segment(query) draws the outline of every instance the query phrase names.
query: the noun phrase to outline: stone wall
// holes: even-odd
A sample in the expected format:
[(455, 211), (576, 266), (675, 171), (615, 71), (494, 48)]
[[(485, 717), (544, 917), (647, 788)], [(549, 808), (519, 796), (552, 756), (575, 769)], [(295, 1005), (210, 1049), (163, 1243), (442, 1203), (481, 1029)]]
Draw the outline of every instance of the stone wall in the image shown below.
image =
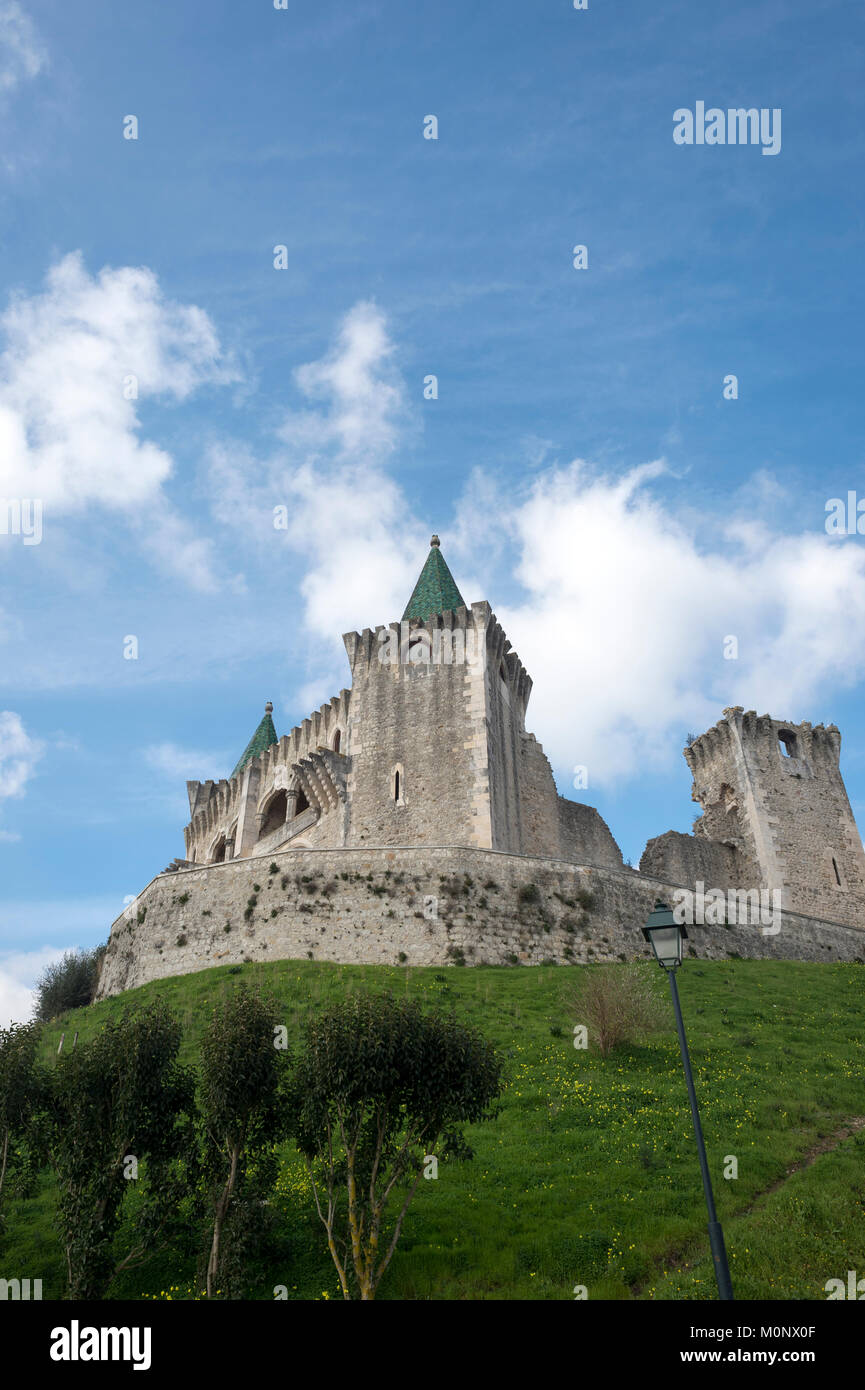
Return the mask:
[(741, 857), (733, 846), (674, 831), (670, 831), (649, 841), (640, 860), (640, 872), (659, 879), (693, 889), (697, 881), (702, 881), (707, 888), (729, 889), (749, 886), (758, 882), (756, 878), (748, 876), (743, 869)]
[[(651, 953), (639, 931), (658, 896), (672, 903), (673, 887), (633, 871), (471, 849), (381, 847), (373, 849), (297, 850), (276, 853), (272, 859), (243, 859), (159, 875), (113, 925), (97, 994), (102, 998), (153, 980), (247, 960), (303, 959), (408, 965), (573, 963), (644, 958)], [(785, 913), (780, 933), (770, 937), (751, 927), (688, 927), (690, 954), (712, 958), (767, 957), (822, 961), (865, 960), (865, 931)]]
[[(559, 836), (560, 850), (562, 858), (580, 863), (587, 863), (614, 868), (624, 868), (621, 851), (606, 823), (596, 809), (583, 803), (574, 802), (558, 796)], [(650, 876), (665, 878), (664, 874), (654, 874), (648, 869)], [(679, 882), (674, 876), (670, 881)]]

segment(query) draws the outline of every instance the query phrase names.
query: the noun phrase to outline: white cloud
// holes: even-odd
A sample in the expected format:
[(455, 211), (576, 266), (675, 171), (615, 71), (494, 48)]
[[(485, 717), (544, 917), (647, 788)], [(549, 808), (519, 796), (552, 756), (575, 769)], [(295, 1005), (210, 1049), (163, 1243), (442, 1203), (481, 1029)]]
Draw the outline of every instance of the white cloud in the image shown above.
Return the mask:
[(143, 752), (145, 760), (151, 768), (173, 779), (192, 780), (206, 780), (214, 777), (214, 770), (226, 766), (227, 756), (225, 752), (214, 752), (186, 749), (169, 741), (149, 746)]
[(355, 305), (342, 320), (336, 342), (323, 359), (299, 367), (294, 375), (299, 388), (311, 400), (321, 400), (323, 410), (292, 412), (287, 417), (280, 434), (295, 452), (307, 453), (335, 447), (338, 457), (354, 462), (363, 459), (379, 462), (396, 447), (399, 420), (404, 408), (403, 391), (390, 363), (395, 349), (388, 333), (385, 317), (373, 302), (363, 301)]
[[(345, 670), (339, 634), (355, 626), (398, 618), (415, 581), (429, 534), (412, 513), (404, 491), (387, 470), (387, 463), (408, 429), (404, 388), (392, 362), (394, 351), (384, 315), (374, 304), (356, 304), (340, 324), (335, 343), (320, 360), (303, 365), (295, 372), (295, 383), (311, 406), (288, 413), (279, 434), (283, 447), (265, 462), (229, 445), (211, 450), (210, 479), (218, 519), (254, 538), (262, 549), (286, 544), (306, 563), (300, 586), (304, 602), (304, 625), (319, 650), (331, 648), (327, 674)], [(287, 507), (287, 529), (274, 531), (273, 508)], [(315, 680), (320, 699), (331, 693)]]
[(15, 843), (21, 841), (21, 836), (16, 832), (0, 829), (0, 843)]
[[(516, 573), (528, 593), (525, 602), (500, 611), (502, 622), (534, 681), (529, 723), (541, 732), (549, 756), (560, 771), (577, 764), (588, 765), (590, 784), (639, 774), (679, 756), (685, 731), (700, 732), (718, 719), (724, 706), (738, 704), (782, 717), (820, 721), (814, 707), (828, 689), (851, 685), (865, 674), (865, 649), (850, 639), (865, 623), (865, 552), (831, 541), (823, 532), (785, 536), (747, 515), (695, 516), (682, 499), (677, 508), (662, 506), (650, 489), (666, 468), (662, 462), (641, 466), (620, 479), (597, 475), (580, 461), (547, 472), (507, 518), (519, 557)], [(737, 637), (739, 659), (724, 660), (722, 640)]]
[(33, 775), (36, 764), (43, 753), (44, 747), (40, 740), (32, 738), (27, 734), (20, 715), (12, 711), (0, 711), (0, 799), (15, 797), (23, 794), (26, 784)]
[(0, 1027), (8, 1027), (11, 1022), (26, 1022), (32, 1015), (35, 1004), (35, 992), (33, 986), (48, 965), (62, 958), (65, 948), (46, 946), (37, 950), (25, 952), (0, 953)]
[(155, 274), (145, 267), (104, 268), (91, 278), (79, 253), (70, 253), (48, 271), (44, 293), (13, 297), (0, 322), (7, 343), (0, 359), (0, 496), (41, 499), (47, 515), (76, 513), (98, 506), (124, 516), (136, 528), (142, 547), (164, 566), (182, 574), (195, 588), (217, 588), (209, 543), (187, 534), (186, 524), (174, 514), (162, 489), (174, 469), (171, 455), (141, 434), (137, 399), (127, 399), (129, 378), (136, 377), (138, 398), (159, 397), (183, 401), (201, 385), (236, 380), (236, 371), (224, 356), (211, 321), (201, 308), (164, 300)]
[(0, 93), (13, 91), (22, 81), (35, 77), (47, 64), (47, 53), (32, 21), (16, 0), (0, 0)]

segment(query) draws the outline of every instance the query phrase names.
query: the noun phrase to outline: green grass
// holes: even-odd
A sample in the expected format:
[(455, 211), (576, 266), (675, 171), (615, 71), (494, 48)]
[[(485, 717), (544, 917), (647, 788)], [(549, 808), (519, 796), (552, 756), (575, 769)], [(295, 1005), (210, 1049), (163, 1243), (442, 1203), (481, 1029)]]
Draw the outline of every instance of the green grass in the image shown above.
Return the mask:
[[(45, 1029), (46, 1055), (55, 1053), (61, 1031), (79, 1030), (79, 1046), (108, 1018), (161, 994), (185, 1022), (184, 1060), (194, 1062), (207, 1008), (240, 980), (263, 982), (284, 1004), (288, 1031), (297, 1038), (306, 1014), (353, 988), (375, 986), (448, 1003), (495, 1042), (506, 1056), (508, 1083), (498, 1120), (468, 1131), (476, 1156), (469, 1164), (440, 1164), (438, 1180), (422, 1182), (379, 1296), (388, 1299), (572, 1299), (575, 1284), (587, 1285), (589, 1298), (713, 1298), (715, 1290), (706, 1237), (706, 1216), (671, 1005), (669, 1033), (606, 1059), (574, 1048), (570, 1031), (577, 1020), (567, 1000), (583, 967), (427, 969), (345, 966), (305, 961), (225, 967), (162, 981), (77, 1012)], [(852, 1117), (865, 1115), (864, 967), (765, 961), (691, 962), (680, 971), (679, 983), (718, 1209), (724, 1228), (737, 1298), (823, 1299), (825, 1280), (865, 1271), (865, 1129), (807, 1162), (810, 1152)], [(291, 1298), (340, 1297), (302, 1163), (288, 1144), (275, 1198), (280, 1224), (279, 1255), (257, 1273), (261, 1298), (272, 1298), (274, 1284), (286, 1284)], [(11, 1205), (2, 1262), (7, 1274), (43, 1278), (44, 1297), (61, 1297), (65, 1271), (52, 1225), (53, 1193), (45, 1174), (37, 1197)], [(184, 1296), (193, 1289), (194, 1259), (169, 1252), (117, 1281), (115, 1297)], [(738, 1179), (723, 1179), (727, 1155), (738, 1158)]]

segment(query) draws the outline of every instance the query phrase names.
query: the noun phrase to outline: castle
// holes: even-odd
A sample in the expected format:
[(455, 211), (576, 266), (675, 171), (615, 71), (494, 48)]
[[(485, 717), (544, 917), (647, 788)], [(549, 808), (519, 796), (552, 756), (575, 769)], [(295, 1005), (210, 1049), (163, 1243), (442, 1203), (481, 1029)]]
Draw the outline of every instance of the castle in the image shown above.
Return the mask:
[(190, 809), (185, 856), (155, 878), (114, 924), (100, 980), (99, 997), (157, 978), (228, 961), (291, 957), (419, 963), (624, 959), (646, 953), (639, 929), (655, 898), (703, 884), (721, 892), (771, 889), (783, 907), (782, 929), (769, 935), (749, 922), (703, 929), (703, 953), (861, 960), (865, 952), (865, 854), (839, 770), (839, 729), (780, 721), (735, 707), (684, 750), (702, 814), (690, 836), (671, 831), (649, 842), (636, 871), (625, 865), (612, 833), (596, 810), (558, 795), (549, 761), (525, 722), (532, 682), (487, 602), (464, 603), (435, 537), (401, 621), (344, 635), (352, 683), (281, 739), (276, 733), (270, 704), (228, 780), (187, 783)]

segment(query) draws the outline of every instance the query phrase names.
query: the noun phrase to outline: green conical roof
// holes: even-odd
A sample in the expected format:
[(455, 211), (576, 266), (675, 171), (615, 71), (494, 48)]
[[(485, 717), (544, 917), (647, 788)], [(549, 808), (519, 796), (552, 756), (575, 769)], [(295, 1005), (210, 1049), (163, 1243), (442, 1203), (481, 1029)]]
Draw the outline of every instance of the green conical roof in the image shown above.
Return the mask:
[(230, 781), (239, 774), (248, 763), (278, 741), (272, 718), (272, 703), (268, 701), (265, 707), (265, 713), (240, 759), (231, 774)]
[(440, 550), (440, 542), (437, 535), (433, 535), (430, 543), (431, 549), (403, 615), (403, 621), (413, 619), (425, 620), (432, 615), (451, 611), (466, 606)]

